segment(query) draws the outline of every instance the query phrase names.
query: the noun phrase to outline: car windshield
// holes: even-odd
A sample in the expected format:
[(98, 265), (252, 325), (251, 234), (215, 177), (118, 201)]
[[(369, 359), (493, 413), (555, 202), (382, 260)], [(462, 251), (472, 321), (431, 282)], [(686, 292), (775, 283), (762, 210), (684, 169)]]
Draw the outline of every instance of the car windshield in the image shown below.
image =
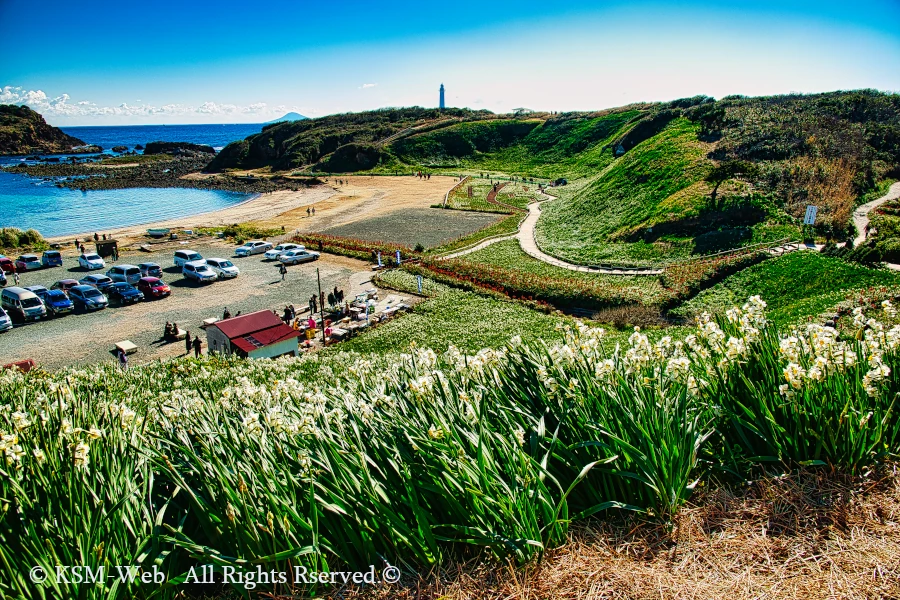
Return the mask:
[(225, 268), (233, 266), (233, 262), (226, 260), (218, 263), (219, 268)]
[(29, 308), (36, 307), (41, 305), (40, 299), (36, 297), (30, 298), (25, 298), (21, 300), (21, 304), (23, 308)]
[(44, 256), (47, 256), (49, 258), (55, 258), (61, 255), (59, 254), (61, 253), (53, 251), (55, 252), (46, 252), (45, 251)]
[(103, 276), (99, 276), (94, 279), (98, 283), (107, 283), (111, 281), (111, 279), (107, 277)]
[(89, 261), (96, 261), (101, 260), (99, 256), (100, 255), (93, 254), (89, 255), (85, 255), (85, 259)]
[(196, 270), (199, 272), (207, 272), (210, 270), (208, 266), (206, 265), (200, 265), (196, 267)]
[(25, 262), (34, 262), (38, 260), (39, 259), (35, 256), (26, 256), (19, 259)]
[(65, 300), (67, 297), (62, 291), (58, 290), (52, 290), (47, 293), (48, 298), (53, 301)]
[(92, 290), (87, 290), (83, 292), (83, 295), (88, 298), (93, 298), (102, 296), (102, 295), (100, 291), (95, 289), (90, 289)]

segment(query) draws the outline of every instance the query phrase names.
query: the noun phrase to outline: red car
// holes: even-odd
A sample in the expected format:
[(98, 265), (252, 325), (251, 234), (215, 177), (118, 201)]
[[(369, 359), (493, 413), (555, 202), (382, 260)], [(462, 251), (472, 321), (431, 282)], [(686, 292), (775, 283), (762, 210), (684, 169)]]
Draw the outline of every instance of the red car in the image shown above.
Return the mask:
[(65, 279), (56, 282), (52, 285), (50, 289), (57, 289), (62, 291), (68, 295), (68, 290), (75, 286), (81, 285), (79, 281), (74, 279)]
[(15, 265), (12, 259), (8, 257), (2, 256), (0, 259), (0, 269), (7, 273), (14, 273), (16, 269)]
[(169, 296), (171, 291), (168, 285), (160, 279), (155, 277), (143, 277), (136, 284), (137, 289), (143, 293), (146, 299), (155, 298), (163, 298)]

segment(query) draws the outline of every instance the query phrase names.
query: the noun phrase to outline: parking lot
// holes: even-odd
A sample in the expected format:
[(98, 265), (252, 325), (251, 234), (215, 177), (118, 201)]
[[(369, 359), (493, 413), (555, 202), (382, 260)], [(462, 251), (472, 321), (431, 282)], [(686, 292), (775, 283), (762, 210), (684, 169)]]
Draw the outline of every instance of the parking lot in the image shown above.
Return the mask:
[[(115, 306), (93, 313), (77, 314), (16, 326), (13, 330), (0, 335), (0, 364), (31, 358), (41, 366), (50, 369), (115, 360), (111, 352), (114, 343), (128, 339), (138, 346), (138, 352), (130, 357), (132, 364), (185, 353), (183, 342), (165, 343), (161, 338), (166, 321), (174, 322), (193, 334), (200, 333), (206, 350), (205, 335), (199, 326), (204, 319), (221, 316), (226, 305), (233, 315), (267, 309), (281, 310), (287, 303), (306, 307), (309, 297), (317, 291), (316, 268), (320, 269), (322, 290), (326, 293), (336, 285), (349, 294), (361, 287), (372, 287), (368, 280), (369, 266), (364, 262), (325, 254), (316, 262), (289, 267), (284, 283), (278, 271), (279, 262), (265, 260), (261, 254), (242, 258), (233, 257), (234, 245), (207, 238), (191, 245), (169, 246), (151, 253), (123, 250), (117, 262), (107, 261), (106, 268), (89, 272), (77, 266), (75, 254), (70, 250), (64, 253), (64, 267), (48, 268), (20, 274), (20, 286), (42, 285), (48, 288), (56, 281), (67, 278), (80, 279), (89, 273), (103, 274), (114, 264), (135, 264), (154, 261), (163, 267), (164, 279), (173, 292), (168, 298), (145, 301), (126, 307)], [(203, 285), (184, 279), (180, 269), (173, 266), (173, 254), (176, 249), (192, 249), (207, 257), (229, 258), (242, 272), (237, 278)]]

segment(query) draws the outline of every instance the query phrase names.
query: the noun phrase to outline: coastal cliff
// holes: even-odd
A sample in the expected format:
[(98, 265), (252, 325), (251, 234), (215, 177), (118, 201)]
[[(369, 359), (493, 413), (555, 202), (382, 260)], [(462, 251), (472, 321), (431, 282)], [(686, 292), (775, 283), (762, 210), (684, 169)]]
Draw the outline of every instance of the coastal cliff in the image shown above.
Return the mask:
[(84, 141), (68, 135), (59, 129), (48, 124), (40, 114), (25, 106), (7, 105), (0, 105), (0, 154), (11, 155), (53, 153), (71, 152), (72, 148), (86, 145)]

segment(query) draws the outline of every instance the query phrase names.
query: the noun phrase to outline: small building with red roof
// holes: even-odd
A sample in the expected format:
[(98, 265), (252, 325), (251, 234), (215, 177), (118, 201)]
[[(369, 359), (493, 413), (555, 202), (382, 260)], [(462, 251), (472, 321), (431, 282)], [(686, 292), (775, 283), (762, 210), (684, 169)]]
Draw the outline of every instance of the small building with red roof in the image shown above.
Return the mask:
[(272, 312), (264, 310), (215, 322), (206, 328), (208, 352), (252, 358), (273, 358), (286, 355), (298, 355), (300, 333), (282, 322), (280, 318)]

